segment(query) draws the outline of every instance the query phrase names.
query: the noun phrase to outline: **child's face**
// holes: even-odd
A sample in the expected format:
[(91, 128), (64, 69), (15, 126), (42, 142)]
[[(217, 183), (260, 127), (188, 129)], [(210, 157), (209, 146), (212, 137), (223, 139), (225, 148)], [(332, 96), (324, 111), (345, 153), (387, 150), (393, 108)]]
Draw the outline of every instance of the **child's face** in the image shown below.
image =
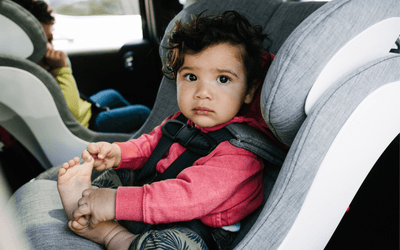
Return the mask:
[(47, 43), (48, 47), (50, 45), (53, 49), (53, 43), (52, 45), (53, 37), (53, 28), (54, 24), (47, 24), (41, 23), (42, 26), (44, 30), (47, 40), (48, 44)]
[[(41, 23), (42, 26), (44, 30), (47, 40), (47, 44), (46, 46), (47, 50), (50, 50), (54, 48), (52, 43), (53, 39), (53, 24), (47, 24)], [(50, 68), (48, 64), (46, 63), (45, 56), (36, 64), (47, 70), (50, 70)]]
[(200, 127), (210, 127), (224, 123), (232, 119), (238, 112), (244, 103), (251, 103), (256, 87), (247, 90), (246, 78), (244, 66), (241, 57), (242, 46), (235, 46), (225, 43), (220, 44), (211, 46), (196, 54), (186, 54), (184, 58), (184, 63), (177, 73), (176, 81), (177, 85), (178, 105), (182, 113)]

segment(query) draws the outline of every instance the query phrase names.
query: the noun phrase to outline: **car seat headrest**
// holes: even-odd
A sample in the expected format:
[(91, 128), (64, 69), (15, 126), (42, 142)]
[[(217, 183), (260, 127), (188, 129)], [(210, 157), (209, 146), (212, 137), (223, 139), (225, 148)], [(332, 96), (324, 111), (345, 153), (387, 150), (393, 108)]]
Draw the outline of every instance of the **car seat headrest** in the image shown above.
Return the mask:
[(302, 22), (291, 34), (279, 50), (270, 68), (264, 83), (261, 98), (261, 106), (264, 118), (268, 126), (279, 140), (287, 146), (291, 145), (300, 127), (306, 118), (306, 110), (310, 112), (313, 105), (329, 86), (339, 78), (345, 75), (361, 65), (388, 54), (391, 47), (400, 33), (398, 0), (377, 1), (373, 0), (337, 0), (328, 3), (317, 10)]
[(28, 11), (21, 6), (9, 0), (0, 0), (0, 54), (8, 56), (12, 56), (20, 58), (26, 58), (34, 62), (40, 61), (46, 53), (46, 48), (47, 40), (43, 29), (39, 21)]
[(214, 0), (206, 0), (202, 1), (199, 1), (191, 5), (184, 9), (177, 15), (171, 21), (167, 27), (160, 46), (159, 51), (163, 67), (166, 72), (165, 76), (169, 76), (166, 64), (167, 52), (166, 47), (168, 47), (168, 40), (174, 28), (177, 21), (181, 22), (183, 24), (190, 22), (200, 13), (208, 14), (212, 15), (221, 13), (226, 10), (235, 10), (244, 15), (254, 24), (259, 25), (264, 28), (268, 20), (281, 3), (281, 0), (271, 0), (264, 4), (260, 4), (259, 0), (249, 0), (245, 2), (241, 1), (219, 1), (217, 5)]

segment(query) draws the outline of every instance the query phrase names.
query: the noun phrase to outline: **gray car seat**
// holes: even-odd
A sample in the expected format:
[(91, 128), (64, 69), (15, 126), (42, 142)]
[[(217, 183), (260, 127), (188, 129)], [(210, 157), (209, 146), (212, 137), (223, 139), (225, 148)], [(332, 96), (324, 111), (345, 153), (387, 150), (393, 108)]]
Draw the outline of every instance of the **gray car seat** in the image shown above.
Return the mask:
[(78, 122), (69, 110), (60, 87), (54, 78), (46, 71), (36, 64), (45, 55), (47, 41), (42, 27), (37, 19), (21, 6), (9, 0), (0, 0), (0, 125), (8, 131), (26, 148), (31, 152), (45, 169), (61, 164), (71, 158), (80, 154), (90, 142), (101, 141), (127, 141), (133, 134), (111, 133), (100, 133), (89, 130)]
[[(398, 96), (400, 89), (400, 55), (388, 53), (400, 33), (400, 11), (397, 0), (334, 0), (325, 4), (321, 2), (283, 2), (279, 0), (221, 1), (204, 0), (191, 5), (176, 16), (167, 28), (163, 43), (177, 19), (187, 20), (199, 12), (218, 13), (226, 9), (234, 9), (247, 16), (253, 23), (261, 25), (272, 41), (267, 50), (276, 55), (264, 82), (261, 103), (264, 118), (274, 135), (290, 148), (281, 166), (267, 166), (264, 175), (266, 196), (264, 206), (246, 220), (233, 249), (323, 249), (329, 240), (355, 194), (368, 173), (385, 148), (400, 133), (400, 122), (398, 118), (400, 103)], [(18, 190), (8, 204), (9, 211), (18, 218), (15, 227), (26, 236), (34, 249), (51, 249), (57, 247), (88, 249), (102, 249), (86, 241), (76, 241), (77, 237), (66, 228), (66, 220), (59, 200), (54, 181), (38, 180), (27, 184)], [(162, 121), (166, 116), (177, 111), (175, 82), (163, 78), (154, 108), (146, 124), (142, 127), (141, 132), (147, 132)], [(57, 242), (50, 238), (39, 241), (42, 236), (49, 233), (49, 228)], [(165, 50), (160, 46), (160, 56), (165, 62)], [(273, 144), (270, 149), (271, 157), (277, 158)]]

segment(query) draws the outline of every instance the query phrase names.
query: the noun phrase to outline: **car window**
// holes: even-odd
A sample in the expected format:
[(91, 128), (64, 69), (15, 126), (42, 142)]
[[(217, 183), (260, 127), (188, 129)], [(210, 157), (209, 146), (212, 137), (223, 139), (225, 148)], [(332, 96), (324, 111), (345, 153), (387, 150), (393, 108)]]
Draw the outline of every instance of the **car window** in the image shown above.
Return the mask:
[(115, 51), (121, 48), (125, 44), (129, 42), (134, 42), (143, 38), (142, 27), (138, 0), (45, 0), (52, 7), (56, 21), (54, 27), (54, 39), (53, 44), (57, 50), (62, 50), (70, 54), (79, 53), (87, 53), (99, 51)]
[(105, 15), (140, 15), (138, 0), (46, 0), (59, 14), (78, 16)]

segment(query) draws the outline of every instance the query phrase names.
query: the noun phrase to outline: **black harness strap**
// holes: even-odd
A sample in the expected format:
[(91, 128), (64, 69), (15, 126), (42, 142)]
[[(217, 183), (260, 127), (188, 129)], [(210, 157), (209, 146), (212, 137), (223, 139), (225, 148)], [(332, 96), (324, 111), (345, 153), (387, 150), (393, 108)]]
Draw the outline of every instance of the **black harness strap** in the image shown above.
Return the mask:
[[(139, 173), (136, 184), (139, 185), (149, 184), (158, 181), (169, 179), (176, 178), (178, 174), (186, 168), (192, 166), (194, 162), (200, 158), (205, 156), (212, 152), (221, 142), (235, 138), (228, 130), (224, 128), (219, 130), (210, 132), (206, 134), (195, 128), (190, 127), (187, 123), (187, 118), (182, 114), (173, 120), (168, 120), (161, 128), (163, 134), (159, 142), (143, 168)], [(157, 164), (175, 141), (179, 143), (187, 149), (160, 175), (156, 168)], [(198, 220), (192, 220), (192, 221), (177, 223), (178, 224), (183, 225), (191, 229), (200, 235), (210, 249), (218, 249), (218, 248), (210, 233), (210, 228)], [(145, 231), (150, 230), (153, 225), (147, 225)]]
[[(170, 120), (165, 123), (161, 129), (163, 134), (152, 154), (138, 176), (137, 180), (140, 185), (157, 181), (175, 178), (183, 170), (188, 167), (192, 166), (194, 162), (200, 158), (205, 156), (212, 152), (221, 142), (235, 138), (227, 129), (222, 129), (210, 132), (206, 134), (195, 128), (192, 128), (186, 123), (188, 119), (181, 114), (176, 120)], [(187, 149), (160, 175), (156, 170), (156, 166), (157, 164), (175, 141), (179, 143)]]

